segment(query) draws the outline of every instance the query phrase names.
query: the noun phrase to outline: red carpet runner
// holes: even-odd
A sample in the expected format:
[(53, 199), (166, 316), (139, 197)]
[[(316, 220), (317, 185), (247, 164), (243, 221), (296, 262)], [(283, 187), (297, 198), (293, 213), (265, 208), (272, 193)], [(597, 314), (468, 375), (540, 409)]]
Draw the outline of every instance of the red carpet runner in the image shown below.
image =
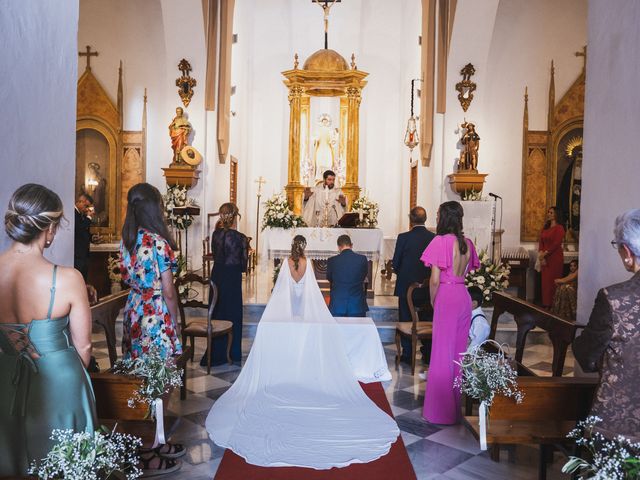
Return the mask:
[[(417, 479), (401, 437), (399, 436), (396, 442), (392, 445), (388, 454), (375, 461), (364, 464), (355, 464), (342, 468), (333, 468), (329, 470), (316, 470), (308, 468), (290, 467), (260, 467), (249, 464), (241, 457), (229, 450), (225, 451), (216, 475), (215, 480), (317, 480), (331, 480), (335, 479), (346, 480), (360, 480)], [(367, 396), (389, 415), (393, 415), (381, 384), (379, 382), (368, 384), (360, 384)]]

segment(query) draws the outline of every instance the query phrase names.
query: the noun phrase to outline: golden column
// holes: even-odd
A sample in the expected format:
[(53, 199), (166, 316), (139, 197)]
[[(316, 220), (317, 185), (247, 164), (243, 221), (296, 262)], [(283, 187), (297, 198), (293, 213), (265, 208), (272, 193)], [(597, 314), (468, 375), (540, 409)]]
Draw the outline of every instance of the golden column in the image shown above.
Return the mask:
[(300, 162), (300, 141), (301, 99), (304, 88), (298, 85), (292, 85), (289, 89), (289, 93), (288, 98), (290, 106), (289, 147), (288, 158), (288, 183), (285, 188), (288, 201), (292, 205), (294, 213), (299, 214), (302, 212), (304, 187), (300, 182), (300, 173), (301, 169)]
[(347, 153), (346, 182), (343, 188), (345, 194), (349, 205), (358, 198), (360, 190), (358, 185), (359, 169), (359, 108), (361, 101), (361, 88), (351, 86), (346, 89), (348, 110), (347, 117), (348, 121), (347, 130)]

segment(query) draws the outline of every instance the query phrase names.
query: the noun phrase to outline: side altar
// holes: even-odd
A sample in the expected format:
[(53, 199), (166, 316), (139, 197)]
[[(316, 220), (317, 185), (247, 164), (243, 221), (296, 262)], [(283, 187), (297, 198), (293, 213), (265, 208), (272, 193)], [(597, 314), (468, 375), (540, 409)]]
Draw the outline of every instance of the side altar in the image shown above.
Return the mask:
[(292, 240), (295, 235), (303, 235), (307, 241), (307, 246), (305, 252), (307, 258), (312, 260), (315, 275), (322, 290), (328, 288), (328, 283), (326, 279), (326, 267), (328, 258), (338, 254), (337, 240), (340, 235), (346, 234), (350, 236), (353, 244), (353, 251), (366, 256), (368, 261), (367, 292), (367, 298), (374, 298), (374, 263), (377, 263), (381, 256), (383, 248), (383, 233), (381, 229), (355, 228), (293, 228), (292, 229), (272, 228), (265, 229), (263, 236), (263, 253), (269, 261), (280, 261), (288, 257), (290, 253)]

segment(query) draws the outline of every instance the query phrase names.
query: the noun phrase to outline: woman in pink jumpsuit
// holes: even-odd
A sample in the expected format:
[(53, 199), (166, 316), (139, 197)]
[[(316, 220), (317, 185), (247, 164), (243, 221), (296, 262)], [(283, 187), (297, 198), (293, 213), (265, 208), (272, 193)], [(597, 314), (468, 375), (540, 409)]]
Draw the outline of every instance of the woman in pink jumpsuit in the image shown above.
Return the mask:
[[(453, 386), (454, 380), (459, 374), (461, 368), (453, 361), (458, 361), (467, 348), (471, 317), (471, 300), (464, 282), (466, 273), (479, 267), (480, 263), (472, 242), (464, 237), (462, 231), (463, 209), (459, 202), (452, 201), (443, 203), (439, 208), (437, 223), (437, 235), (428, 246), (421, 257), (421, 261), (432, 269), (430, 284), (431, 298), (434, 310), (433, 325), (432, 348), (427, 378), (423, 417), (428, 421), (435, 424), (453, 424), (458, 422), (460, 415), (460, 391)], [(456, 266), (458, 271), (462, 275), (456, 275)]]

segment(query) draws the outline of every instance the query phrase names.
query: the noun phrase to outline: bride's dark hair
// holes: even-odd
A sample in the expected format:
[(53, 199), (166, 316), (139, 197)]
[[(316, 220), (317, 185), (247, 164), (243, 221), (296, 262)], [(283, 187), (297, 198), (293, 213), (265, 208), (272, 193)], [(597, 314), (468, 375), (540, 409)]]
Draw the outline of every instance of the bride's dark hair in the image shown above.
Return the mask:
[(305, 250), (307, 242), (304, 236), (300, 235), (296, 235), (293, 239), (291, 246), (291, 251), (290, 258), (293, 260), (295, 269), (297, 271), (299, 266), (299, 262), (300, 258), (305, 258)]

